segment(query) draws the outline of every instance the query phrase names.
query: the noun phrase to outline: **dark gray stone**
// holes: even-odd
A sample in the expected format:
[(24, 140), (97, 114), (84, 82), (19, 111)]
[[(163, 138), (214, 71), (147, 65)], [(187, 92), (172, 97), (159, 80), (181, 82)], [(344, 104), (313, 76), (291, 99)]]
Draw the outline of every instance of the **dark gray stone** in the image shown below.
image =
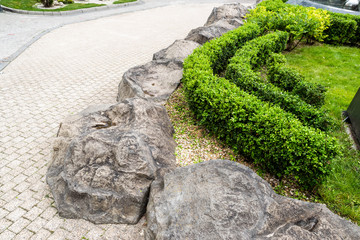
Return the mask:
[(231, 4), (226, 4), (219, 7), (215, 7), (213, 10), (206, 23), (205, 26), (209, 26), (221, 20), (225, 20), (236, 27), (240, 26), (242, 22), (242, 21), (245, 17), (246, 14), (249, 13), (248, 9), (249, 8), (239, 3), (235, 3)]
[(223, 19), (216, 22), (209, 26), (214, 26), (223, 27), (228, 29), (231, 30), (243, 25), (243, 20), (241, 19), (237, 19), (233, 18), (235, 19)]
[(145, 99), (134, 99), (126, 100), (115, 105), (108, 107), (106, 105), (90, 108), (82, 113), (70, 117), (63, 122), (53, 145), (53, 158), (47, 173), (47, 182), (55, 199), (55, 203), (60, 215), (67, 218), (82, 218), (95, 223), (122, 223), (135, 224), (145, 212), (150, 186), (153, 180), (162, 175), (167, 171), (175, 168), (176, 162), (174, 153), (176, 144), (173, 139), (173, 128), (164, 107), (153, 103)]
[(147, 221), (146, 240), (155, 239), (159, 240), (172, 239), (232, 239), (236, 240), (249, 239), (334, 239), (360, 239), (360, 232), (359, 227), (333, 213), (323, 205), (296, 200), (277, 195), (268, 184), (250, 169), (240, 164), (225, 160), (214, 160), (176, 169), (172, 172), (165, 174), (163, 180), (159, 179), (153, 182), (146, 215)]
[(188, 40), (196, 42), (202, 45), (208, 41), (212, 40), (211, 39), (219, 37), (225, 33), (237, 27), (237, 26), (232, 25), (226, 21), (219, 21), (211, 25), (201, 27), (191, 30), (185, 39), (186, 40)]
[(167, 48), (162, 50), (158, 52), (153, 55), (153, 60), (170, 59), (175, 59), (179, 61), (183, 62), (185, 58), (193, 52), (193, 50), (200, 46), (201, 45), (193, 41), (181, 40), (176, 40), (174, 43)]
[(177, 60), (155, 60), (157, 61), (152, 61), (146, 64), (129, 69), (123, 76), (118, 88), (118, 92), (117, 101), (121, 101), (128, 98), (135, 97), (140, 97), (149, 99), (162, 104), (166, 102), (168, 98), (178, 86), (182, 77), (182, 62)]

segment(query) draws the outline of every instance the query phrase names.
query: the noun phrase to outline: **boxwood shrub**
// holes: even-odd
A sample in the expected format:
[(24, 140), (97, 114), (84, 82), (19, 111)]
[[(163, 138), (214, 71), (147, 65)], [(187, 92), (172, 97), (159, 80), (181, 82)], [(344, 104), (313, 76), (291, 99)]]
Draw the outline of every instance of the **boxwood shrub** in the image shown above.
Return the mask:
[(327, 11), (322, 9), (316, 9), (312, 7), (306, 7), (281, 3), (279, 0), (265, 0), (258, 5), (255, 9), (249, 11), (251, 13), (247, 15), (247, 21), (259, 24), (264, 31), (272, 31), (279, 30), (288, 32), (289, 34), (288, 49), (294, 48), (295, 42), (304, 39), (308, 41), (323, 41), (326, 36), (323, 32), (330, 26), (330, 17)]
[(324, 40), (328, 43), (337, 44), (360, 44), (360, 16), (353, 16), (355, 15), (337, 13), (329, 12), (330, 16), (330, 27), (324, 32), (328, 37)]
[(266, 0), (258, 4), (256, 9), (252, 10), (248, 16), (248, 21), (258, 23), (265, 30), (279, 30), (288, 31), (290, 34), (290, 42), (294, 39), (304, 39), (302, 38), (314, 39), (320, 41), (324, 40), (326, 43), (337, 44), (360, 44), (360, 16), (348, 14), (336, 13), (320, 9), (317, 9), (309, 7), (296, 6), (284, 3), (282, 0)]
[[(288, 35), (286, 32), (277, 32), (254, 39), (250, 41), (237, 51), (234, 57), (231, 59), (226, 71), (226, 78), (232, 81), (241, 89), (254, 95), (260, 99), (277, 105), (286, 111), (290, 112), (296, 116), (303, 124), (323, 130), (328, 130), (332, 125), (331, 119), (324, 113), (305, 102), (297, 95), (299, 93), (304, 96), (312, 97), (317, 96), (311, 93), (311, 84), (301, 83), (294, 81), (283, 85), (289, 89), (292, 83), (291, 91), (293, 89), (294, 95), (275, 86), (269, 82), (265, 83), (258, 73), (253, 70), (267, 63), (271, 62), (271, 72), (276, 72), (275, 67), (282, 66), (278, 61), (285, 62), (277, 55), (273, 56), (273, 52), (281, 52), (285, 47)], [(268, 58), (274, 58), (276, 56), (277, 60), (269, 61)], [(283, 76), (287, 78), (292, 76)]]
[(231, 64), (235, 64), (239, 63), (242, 64), (246, 63), (251, 65), (254, 68), (258, 68), (262, 66), (267, 62), (269, 57), (275, 52), (277, 53), (282, 51), (285, 49), (286, 45), (289, 35), (287, 32), (277, 31), (276, 32), (259, 37), (248, 42), (242, 47), (238, 49), (233, 58), (230, 60)]
[(326, 90), (323, 85), (306, 82), (303, 77), (299, 72), (294, 69), (290, 68), (285, 65), (286, 59), (283, 55), (279, 54), (273, 54), (268, 58), (267, 65), (268, 70), (267, 75), (267, 80), (276, 86), (282, 89), (300, 97), (304, 101), (309, 104), (314, 106), (319, 107), (323, 106), (325, 102), (325, 94)]
[(210, 58), (211, 66), (215, 73), (219, 73), (225, 70), (229, 59), (234, 55), (238, 48), (248, 41), (260, 35), (260, 27), (256, 24), (252, 24), (248, 23), (243, 27), (235, 29), (226, 33), (219, 38), (214, 39), (208, 44), (202, 45), (202, 51), (206, 52)]
[[(217, 44), (221, 40), (215, 40), (207, 43), (193, 52), (184, 62), (184, 69), (183, 82), (188, 103), (202, 124), (237, 151), (253, 161), (264, 169), (279, 176), (292, 175), (307, 187), (311, 187), (319, 183), (330, 171), (329, 162), (339, 153), (337, 141), (319, 130), (304, 126), (294, 115), (283, 110), (279, 107), (263, 102), (259, 98), (244, 91), (226, 79), (214, 76), (213, 64), (220, 61), (222, 52)], [(257, 35), (259, 28), (247, 24), (237, 30), (239, 36), (243, 36), (239, 42), (244, 43), (245, 38), (249, 40)], [(223, 58), (220, 62), (226, 63), (227, 59)], [(234, 46), (228, 43), (224, 46)]]

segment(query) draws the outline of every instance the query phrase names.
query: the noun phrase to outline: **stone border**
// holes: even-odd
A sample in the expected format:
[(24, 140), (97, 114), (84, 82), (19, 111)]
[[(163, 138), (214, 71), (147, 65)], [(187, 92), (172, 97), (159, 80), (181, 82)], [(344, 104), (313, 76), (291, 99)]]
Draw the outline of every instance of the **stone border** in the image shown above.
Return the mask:
[[(274, 199), (279, 200), (280, 205), (282, 206), (287, 203), (287, 208), (282, 212), (284, 215), (293, 216), (291, 211), (295, 208), (296, 216), (290, 218), (290, 221), (283, 225), (274, 229), (278, 236), (285, 236), (289, 235), (298, 236), (296, 231), (291, 233), (283, 234), (282, 230), (278, 230), (286, 225), (291, 224), (295, 227), (295, 230), (298, 230), (302, 228), (302, 232), (304, 237), (316, 236), (317, 233), (323, 234), (324, 233), (330, 235), (339, 232), (343, 236), (358, 237), (360, 231), (358, 226), (352, 224), (344, 219), (333, 213), (328, 210), (325, 205), (305, 202), (277, 195), (272, 190), (269, 184), (268, 184), (249, 169), (240, 164), (229, 161), (225, 162), (224, 160), (218, 160), (190, 166), (191, 169), (199, 168), (199, 166), (209, 165), (214, 163), (219, 165), (223, 165), (224, 163), (229, 165), (229, 169), (233, 169), (234, 166), (244, 170), (253, 178), (257, 178), (261, 185), (260, 187), (264, 188), (264, 183), (266, 188), (261, 192), (261, 196), (265, 196), (262, 193), (269, 193), (269, 200)], [(161, 239), (164, 236), (169, 236), (160, 231), (166, 229), (170, 226), (160, 226), (161, 223), (171, 223), (174, 221), (168, 221), (165, 217), (169, 215), (178, 214), (177, 216), (170, 220), (176, 220), (172, 227), (172, 234), (176, 233), (179, 229), (177, 224), (180, 224), (180, 226), (184, 226), (183, 224), (189, 223), (188, 219), (185, 219), (185, 223), (181, 222), (182, 216), (184, 216), (188, 213), (181, 210), (184, 205), (187, 208), (193, 204), (194, 202), (192, 197), (187, 197), (195, 192), (189, 192), (185, 199), (190, 200), (188, 205), (172, 204), (171, 208), (175, 207), (174, 213), (168, 213), (167, 209), (162, 206), (158, 207), (160, 201), (167, 200), (165, 196), (170, 196), (170, 201), (175, 198), (176, 199), (181, 199), (177, 195), (182, 188), (178, 188), (173, 192), (169, 191), (164, 193), (166, 194), (159, 197), (159, 193), (165, 189), (166, 185), (164, 185), (163, 174), (159, 174), (152, 183), (150, 189), (150, 198), (147, 203), (146, 210), (147, 211), (145, 216), (148, 224), (142, 226), (143, 231), (145, 231), (145, 239), (149, 240), (151, 239), (155, 239), (159, 236)], [(129, 71), (134, 71), (134, 77), (128, 77), (130, 81), (134, 81), (134, 84), (128, 87), (121, 87), (121, 82), (119, 85), (119, 90), (122, 88), (126, 88), (126, 90), (133, 88), (134, 90), (131, 94), (131, 96), (124, 95), (125, 100), (121, 103), (126, 103), (135, 99), (140, 100), (148, 99), (150, 105), (161, 107), (156, 102), (152, 102), (152, 97), (143, 96), (145, 92), (141, 85), (136, 82), (136, 77), (143, 75), (148, 76), (154, 73), (151, 71), (144, 71), (139, 67), (150, 68), (145, 64), (129, 69), (124, 75), (131, 75)], [(168, 59), (167, 54), (172, 48), (176, 49), (178, 53), (180, 48), (174, 43), (167, 48), (162, 50), (159, 52), (154, 54), (153, 60), (158, 56), (162, 55), (159, 60), (154, 60), (150, 62), (153, 62), (162, 61), (162, 59), (166, 59), (166, 61), (174, 61), (177, 57), (172, 54), (168, 54), (173, 57), (169, 58)], [(173, 176), (178, 172), (185, 172), (190, 179), (191, 177), (188, 171), (189, 167), (180, 167), (171, 172), (171, 169), (165, 170), (162, 172), (166, 175), (164, 178)], [(312, 232), (314, 226), (318, 224), (318, 219), (325, 219), (325, 221), (319, 224), (317, 228), (316, 232), (311, 235), (307, 232)], [(222, 13), (217, 13), (215, 7), (207, 22), (208, 23), (212, 15), (221, 18)], [(264, 236), (264, 229), (262, 224), (260, 224), (258, 236)], [(272, 209), (268, 210), (263, 207), (262, 208), (267, 215), (273, 215)], [(328, 233), (329, 231), (329, 227), (336, 226), (340, 225), (340, 227), (332, 232)], [(157, 220), (156, 211), (160, 212), (160, 216), (161, 219), (160, 224), (154, 220)], [(280, 215), (278, 212), (278, 217), (272, 218), (276, 221), (283, 218), (280, 211)], [(191, 232), (192, 236), (202, 235), (202, 233), (196, 232)], [(195, 198), (195, 207), (202, 202)], [(226, 206), (224, 208), (225, 210), (230, 209), (230, 215), (233, 209)], [(214, 35), (210, 36), (208, 40), (217, 37), (215, 33)], [(78, 218), (84, 218), (81, 214), (74, 217)], [(204, 34), (199, 30), (196, 34), (200, 35)], [(178, 239), (180, 235), (171, 235)], [(271, 221), (268, 221), (268, 226), (272, 226)], [(222, 199), (219, 200), (215, 198), (216, 202), (221, 202)], [(214, 214), (215, 218), (221, 214)], [(65, 153), (67, 147), (62, 149)], [(201, 178), (203, 179), (203, 174), (200, 174)], [(222, 174), (222, 176), (226, 176), (229, 174)], [(341, 232), (342, 229), (347, 229), (343, 232)], [(57, 164), (57, 167), (61, 166), (61, 164)], [(238, 179), (243, 179), (240, 175)], [(206, 194), (204, 198), (209, 198)], [(313, 216), (315, 212), (317, 218)], [(211, 231), (209, 236), (213, 236)], [(241, 232), (239, 236), (244, 236)], [(156, 78), (149, 77), (152, 79), (156, 80)], [(220, 167), (215, 166), (216, 170)], [(49, 169), (47, 175), (48, 178), (50, 167)], [(200, 180), (195, 179), (196, 183)], [(234, 192), (239, 193), (238, 189)], [(214, 222), (218, 219), (213, 218)], [(132, 100), (126, 97), (134, 98)], [(62, 191), (60, 187), (60, 196)], [(272, 202), (267, 200), (266, 200), (267, 203)], [(184, 228), (182, 229), (186, 231), (188, 229)], [(274, 235), (272, 233), (266, 236)], [(76, 198), (71, 201), (75, 202)], [(139, 89), (143, 91), (135, 91)], [(72, 121), (68, 124), (72, 125)], [(213, 171), (205, 171), (209, 173)], [(217, 211), (219, 212), (223, 210), (221, 209)], [(86, 216), (85, 219), (90, 220)], [(143, 216), (139, 216), (139, 218), (143, 218)], [(225, 226), (227, 230), (229, 226)], [(227, 5), (224, 5), (218, 8), (220, 8)], [(243, 188), (248, 192), (248, 189)], [(59, 173), (56, 171), (55, 175)], [(249, 182), (245, 180), (246, 184)], [(181, 190), (180, 196), (183, 192)], [(131, 223), (138, 223), (135, 221)], [(161, 212), (163, 209), (166, 211)], [(99, 223), (103, 223), (101, 220), (98, 224)], [(185, 233), (188, 234), (189, 230)], [(208, 26), (209, 29), (212, 26)], [(180, 85), (180, 79), (178, 83)], [(115, 113), (119, 113), (117, 110)], [(107, 126), (113, 126), (112, 124)], [(57, 207), (59, 211), (59, 206), (57, 206)], [(63, 217), (69, 217), (68, 215)], [(291, 220), (294, 223), (290, 223)], [(166, 101), (168, 98), (166, 96)], [(97, 200), (95, 198), (95, 203)], [(283, 207), (280, 207), (281, 210)], [(50, 185), (49, 180), (48, 183)], [(231, 184), (232, 186), (235, 184)], [(180, 201), (174, 202), (176, 203)], [(165, 219), (166, 221), (162, 221)]]
[[(186, 57), (192, 53), (194, 49), (213, 39), (220, 37), (227, 32), (235, 29), (243, 25), (245, 16), (248, 12), (248, 10), (253, 8), (253, 5), (245, 6), (240, 3), (231, 3), (214, 8), (208, 18), (206, 23), (202, 26), (191, 30), (185, 39), (176, 40), (173, 44), (166, 48), (154, 53), (152, 61), (132, 68), (125, 72), (118, 86), (118, 90), (117, 101), (119, 102), (127, 99), (136, 97), (150, 99), (158, 103), (165, 104), (171, 95), (179, 85), (182, 78), (176, 78), (172, 72), (177, 72), (171, 69), (173, 64), (183, 64)], [(160, 65), (169, 70), (170, 77), (164, 78), (164, 74), (154, 69)], [(150, 87), (150, 81), (154, 82)], [(156, 81), (161, 83), (154, 84)], [(167, 70), (162, 69), (163, 72)]]
[[(61, 217), (85, 219), (97, 224), (117, 223), (136, 224), (142, 218), (149, 200), (139, 193), (133, 196), (126, 189), (127, 183), (123, 181), (124, 186), (120, 192), (112, 186), (103, 188), (100, 184), (95, 187), (100, 189), (97, 193), (83, 176), (77, 177), (79, 170), (71, 171), (78, 167), (67, 163), (68, 156), (74, 156), (77, 160), (87, 158), (82, 153), (76, 156), (68, 153), (77, 144), (78, 138), (80, 148), (84, 147), (82, 140), (88, 141), (78, 136), (85, 136), (89, 133), (102, 135), (97, 139), (93, 136), (91, 141), (96, 141), (113, 144), (114, 149), (123, 137), (126, 141), (121, 143), (121, 151), (130, 151), (130, 144), (140, 147), (131, 148), (133, 157), (140, 156), (145, 159), (151, 159), (148, 170), (138, 166), (138, 161), (131, 161), (126, 155), (122, 156), (122, 166), (118, 167), (111, 161), (106, 160), (100, 163), (109, 165), (114, 172), (137, 173), (148, 177), (132, 179), (141, 186), (140, 192), (145, 191), (150, 194), (150, 186), (152, 182), (160, 178), (166, 173), (176, 168), (175, 148), (176, 144), (173, 138), (173, 127), (166, 111), (164, 105), (181, 82), (183, 70), (183, 60), (200, 44), (187, 40), (187, 44), (178, 46), (174, 43), (167, 48), (155, 53), (153, 58), (161, 58), (132, 68), (125, 72), (118, 86), (118, 94), (117, 103), (106, 107), (91, 106), (79, 114), (71, 116), (61, 123), (57, 137), (53, 143), (53, 156), (46, 174), (46, 181), (49, 186), (55, 201), (55, 205)], [(243, 24), (242, 20), (250, 7), (246, 7), (239, 3), (233, 3), (214, 8), (204, 27), (197, 28), (190, 32), (198, 39), (209, 41)], [(99, 155), (117, 159), (115, 151), (106, 148), (100, 155), (93, 154), (98, 162)], [(168, 131), (166, 121), (161, 122), (161, 111), (157, 112), (152, 109), (163, 109), (172, 131)], [(121, 204), (111, 207), (110, 202), (118, 203), (124, 199), (131, 204), (125, 207), (133, 210), (125, 211)], [(131, 137), (133, 127), (138, 137), (130, 142), (125, 137)], [(157, 124), (156, 130), (151, 130), (150, 124)], [(144, 146), (149, 146), (149, 152), (140, 149)], [(101, 124), (107, 124), (106, 127), (100, 127), (102, 131), (96, 131)], [(145, 121), (140, 117), (149, 115), (149, 120)], [(128, 112), (122, 105), (131, 105)], [(171, 140), (164, 141), (164, 137), (171, 135)], [(152, 108), (144, 109), (147, 105), (142, 103), (148, 103)], [(113, 134), (117, 134), (114, 140), (109, 140)], [(128, 168), (129, 163), (135, 164), (132, 168)], [(152, 181), (148, 187), (146, 179)], [(150, 121), (158, 117), (159, 121)], [(100, 164), (96, 164), (96, 173)], [(83, 161), (83, 166), (90, 164)], [(223, 27), (225, 21), (227, 23), (227, 27)], [(158, 136), (162, 140), (155, 140)], [(85, 169), (84, 176), (88, 174)], [(109, 180), (104, 174), (104, 179)], [(95, 208), (95, 213), (90, 210)], [(116, 128), (122, 131), (116, 132)], [(112, 210), (118, 209), (118, 213)], [(139, 116), (134, 115), (139, 112)], [(104, 129), (114, 127), (108, 130)]]
[(142, 0), (138, 0), (134, 2), (125, 3), (121, 4), (114, 4), (103, 6), (74, 10), (66, 11), (32, 11), (16, 9), (0, 5), (0, 11), (6, 11), (14, 13), (22, 14), (35, 15), (58, 16), (62, 16), (78, 14), (90, 12), (99, 11), (116, 8), (119, 8), (143, 3), (143, 1)]

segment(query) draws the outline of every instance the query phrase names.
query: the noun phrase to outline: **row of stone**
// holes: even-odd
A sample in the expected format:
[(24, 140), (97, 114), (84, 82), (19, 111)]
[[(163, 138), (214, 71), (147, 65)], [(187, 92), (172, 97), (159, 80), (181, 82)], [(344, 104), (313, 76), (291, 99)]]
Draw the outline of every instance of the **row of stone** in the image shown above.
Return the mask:
[[(56, 205), (61, 216), (71, 218), (83, 218), (96, 223), (136, 223), (145, 212), (151, 182), (176, 167), (175, 150), (176, 144), (173, 138), (173, 128), (163, 105), (180, 83), (182, 76), (182, 64), (185, 58), (202, 43), (219, 36), (225, 32), (238, 26), (247, 9), (241, 5), (229, 5), (214, 11), (205, 27), (201, 27), (190, 32), (186, 40), (179, 40), (167, 48), (155, 54), (152, 61), (144, 65), (135, 67), (127, 71), (123, 76), (118, 88), (118, 104), (113, 105), (93, 106), (76, 115), (70, 116), (62, 123), (53, 146), (53, 158), (47, 174), (47, 181), (52, 191)], [(225, 19), (237, 24), (231, 26)]]
[(53, 146), (53, 158), (47, 174), (47, 179), (60, 215), (69, 218), (81, 218), (97, 223), (118, 223), (135, 224), (146, 212), (147, 226), (145, 232), (145, 239), (266, 239), (270, 238), (305, 239), (360, 239), (360, 231), (356, 226), (332, 213), (323, 205), (302, 202), (276, 195), (269, 185), (251, 170), (240, 164), (224, 160), (216, 160), (176, 169), (174, 131), (163, 104), (177, 87), (182, 77), (182, 62), (194, 49), (207, 41), (241, 25), (248, 8), (238, 4), (231, 4), (214, 9), (205, 26), (192, 30), (185, 40), (179, 40), (167, 48), (155, 54), (152, 62), (127, 70), (119, 84), (117, 104), (90, 107), (82, 112), (66, 119), (61, 126)]

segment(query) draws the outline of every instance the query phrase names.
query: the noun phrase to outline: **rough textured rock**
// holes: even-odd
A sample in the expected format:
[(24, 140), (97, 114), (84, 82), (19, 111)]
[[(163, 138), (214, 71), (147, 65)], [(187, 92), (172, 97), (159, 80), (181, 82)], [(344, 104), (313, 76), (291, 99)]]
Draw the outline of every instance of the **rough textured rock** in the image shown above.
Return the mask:
[(175, 59), (179, 61), (183, 62), (185, 58), (193, 52), (193, 50), (200, 46), (201, 45), (193, 41), (181, 40), (176, 40), (174, 43), (167, 48), (162, 50), (158, 52), (153, 55), (153, 60), (168, 59)]
[(121, 101), (128, 98), (137, 97), (147, 98), (160, 103), (165, 103), (168, 98), (178, 86), (182, 77), (182, 62), (175, 60), (155, 60), (157, 61), (152, 61), (146, 64), (129, 69), (124, 75), (118, 87), (118, 92), (117, 101)]
[(95, 223), (124, 223), (135, 224), (145, 212), (150, 186), (153, 180), (174, 168), (176, 163), (174, 154), (176, 144), (172, 138), (173, 128), (168, 118), (165, 108), (144, 99), (135, 98), (126, 100), (110, 107), (106, 105), (91, 108), (81, 113), (70, 117), (63, 122), (53, 145), (53, 159), (47, 173), (47, 181), (55, 200), (60, 216), (70, 218), (82, 218)]
[(226, 20), (231, 24), (237, 27), (241, 25), (240, 24), (245, 17), (245, 15), (249, 12), (247, 7), (244, 6), (239, 3), (235, 3), (231, 4), (226, 4), (219, 7), (215, 7), (213, 10), (206, 23), (205, 26), (209, 26), (221, 20)]
[(191, 30), (185, 39), (186, 40), (188, 40), (196, 42), (200, 44), (203, 44), (212, 39), (215, 38), (219, 37), (225, 33), (237, 27), (237, 26), (232, 25), (228, 22), (225, 20), (223, 21), (219, 21), (211, 25), (201, 27)]
[(339, 217), (327, 209), (325, 205), (305, 202), (280, 196), (274, 193), (270, 186), (250, 169), (240, 164), (225, 160), (214, 160), (177, 169), (170, 173), (165, 174), (163, 181), (159, 180), (153, 182), (146, 216), (147, 222), (146, 239), (227, 239), (241, 240), (246, 239), (339, 239), (360, 239), (360, 232), (359, 227)]

